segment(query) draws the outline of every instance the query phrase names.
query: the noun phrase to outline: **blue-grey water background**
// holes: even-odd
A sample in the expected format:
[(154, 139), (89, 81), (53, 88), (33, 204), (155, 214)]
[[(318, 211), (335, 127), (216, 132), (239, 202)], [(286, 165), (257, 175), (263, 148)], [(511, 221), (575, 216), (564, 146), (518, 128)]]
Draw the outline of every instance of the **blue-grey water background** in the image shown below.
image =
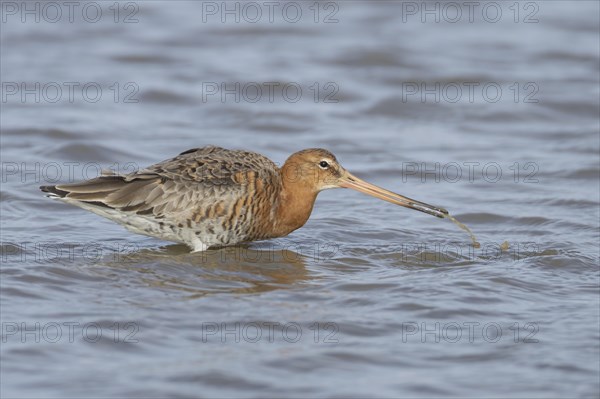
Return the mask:
[[(599, 273), (599, 4), (595, 1), (480, 2), (471, 15), (464, 3), (406, 2), (275, 2), (272, 11), (262, 3), (167, 1), (111, 2), (75, 3), (71, 21), (68, 7), (57, 2), (61, 16), (41, 3), (2, 2), (1, 49), (2, 262), (1, 267), (1, 396), (7, 397), (598, 397), (600, 392)], [(423, 201), (443, 206), (472, 228), (484, 247), (471, 249), (467, 235), (448, 222), (349, 191), (333, 190), (320, 194), (309, 223), (288, 237), (204, 254), (189, 254), (183, 246), (131, 234), (117, 225), (85, 211), (44, 198), (37, 186), (96, 176), (100, 167), (126, 172), (206, 144), (255, 150), (281, 164), (292, 151), (319, 146), (333, 151), (345, 167), (366, 180)], [(505, 240), (511, 245), (507, 252), (498, 249)]]

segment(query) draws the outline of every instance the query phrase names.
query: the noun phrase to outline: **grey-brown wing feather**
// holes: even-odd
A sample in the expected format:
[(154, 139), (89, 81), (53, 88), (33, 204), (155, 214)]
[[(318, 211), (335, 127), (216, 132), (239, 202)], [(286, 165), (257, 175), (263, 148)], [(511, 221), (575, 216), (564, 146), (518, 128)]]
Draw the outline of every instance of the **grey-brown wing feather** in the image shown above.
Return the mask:
[(185, 151), (176, 157), (126, 175), (104, 175), (84, 182), (46, 187), (46, 190), (67, 199), (76, 200), (112, 208), (124, 212), (129, 212), (161, 218), (178, 219), (187, 218), (218, 202), (234, 203), (241, 198), (252, 194), (249, 187), (255, 187), (253, 181), (260, 179), (272, 185), (278, 183), (277, 166), (267, 158), (259, 154), (249, 152), (229, 150), (211, 146)]

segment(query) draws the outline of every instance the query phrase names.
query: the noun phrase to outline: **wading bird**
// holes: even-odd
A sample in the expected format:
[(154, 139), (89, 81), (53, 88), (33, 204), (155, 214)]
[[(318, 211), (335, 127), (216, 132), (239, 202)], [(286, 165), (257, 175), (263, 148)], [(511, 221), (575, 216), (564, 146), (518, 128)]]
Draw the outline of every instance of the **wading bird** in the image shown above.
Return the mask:
[(85, 209), (123, 225), (132, 232), (186, 244), (196, 251), (203, 251), (209, 248), (285, 236), (304, 225), (311, 214), (317, 194), (322, 190), (336, 188), (350, 188), (396, 204), (442, 218), (449, 214), (447, 210), (408, 198), (368, 183), (356, 177), (343, 168), (332, 153), (323, 149), (305, 149), (290, 156), (281, 168), (264, 156), (257, 153), (207, 146), (186, 151), (175, 157), (129, 174), (119, 174), (104, 172), (97, 178), (77, 183), (40, 187), (48, 196)]

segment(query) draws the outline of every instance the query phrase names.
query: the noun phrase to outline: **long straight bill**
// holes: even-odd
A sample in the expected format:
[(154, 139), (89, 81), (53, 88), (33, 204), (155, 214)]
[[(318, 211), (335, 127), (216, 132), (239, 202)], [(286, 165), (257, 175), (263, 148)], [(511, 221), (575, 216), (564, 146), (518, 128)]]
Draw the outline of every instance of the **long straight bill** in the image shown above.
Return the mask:
[(403, 196), (366, 182), (345, 171), (340, 183), (340, 187), (353, 189), (397, 205), (420, 211), (443, 219), (448, 212), (445, 208), (438, 207)]

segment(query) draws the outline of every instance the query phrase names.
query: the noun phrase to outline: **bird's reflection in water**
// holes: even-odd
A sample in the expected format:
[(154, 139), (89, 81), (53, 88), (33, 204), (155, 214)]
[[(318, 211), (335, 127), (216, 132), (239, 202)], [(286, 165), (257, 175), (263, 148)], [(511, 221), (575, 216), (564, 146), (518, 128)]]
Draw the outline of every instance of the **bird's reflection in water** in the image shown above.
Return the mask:
[(103, 262), (105, 266), (118, 268), (120, 272), (134, 272), (141, 276), (140, 281), (150, 286), (170, 291), (175, 290), (186, 293), (188, 298), (195, 298), (217, 293), (229, 293), (240, 294), (257, 293), (286, 288), (305, 282), (311, 279), (306, 269), (305, 255), (286, 249), (273, 247), (253, 248), (246, 246), (238, 246), (213, 249), (203, 252), (191, 253), (186, 245), (169, 245), (156, 249), (143, 249), (134, 252), (121, 254), (107, 262)]

